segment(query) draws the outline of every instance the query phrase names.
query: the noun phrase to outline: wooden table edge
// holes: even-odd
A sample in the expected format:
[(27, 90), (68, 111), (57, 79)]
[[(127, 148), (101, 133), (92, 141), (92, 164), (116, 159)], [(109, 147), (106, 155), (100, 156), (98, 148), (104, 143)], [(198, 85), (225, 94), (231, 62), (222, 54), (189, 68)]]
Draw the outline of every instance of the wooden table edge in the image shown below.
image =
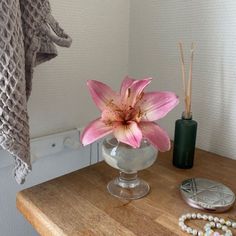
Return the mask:
[[(66, 236), (60, 228), (55, 224), (32, 203), (31, 200), (24, 195), (24, 190), (22, 191), (17, 193), (16, 198), (16, 206), (19, 211), (27, 220), (40, 235), (49, 235), (47, 236), (54, 235), (52, 232), (56, 232), (58, 236)], [(34, 213), (34, 214), (31, 213), (35, 212)]]

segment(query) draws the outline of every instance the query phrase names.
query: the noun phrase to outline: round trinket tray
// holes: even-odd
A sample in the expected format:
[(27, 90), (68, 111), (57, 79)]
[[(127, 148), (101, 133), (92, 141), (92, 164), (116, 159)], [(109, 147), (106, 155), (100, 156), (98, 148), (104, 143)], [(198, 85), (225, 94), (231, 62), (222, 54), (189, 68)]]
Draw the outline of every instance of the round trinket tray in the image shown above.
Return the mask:
[(180, 187), (180, 191), (185, 202), (192, 207), (204, 210), (218, 212), (223, 212), (227, 210), (232, 207), (235, 201), (235, 194), (226, 186), (221, 183), (216, 182), (208, 179), (200, 178), (192, 178), (183, 181)]

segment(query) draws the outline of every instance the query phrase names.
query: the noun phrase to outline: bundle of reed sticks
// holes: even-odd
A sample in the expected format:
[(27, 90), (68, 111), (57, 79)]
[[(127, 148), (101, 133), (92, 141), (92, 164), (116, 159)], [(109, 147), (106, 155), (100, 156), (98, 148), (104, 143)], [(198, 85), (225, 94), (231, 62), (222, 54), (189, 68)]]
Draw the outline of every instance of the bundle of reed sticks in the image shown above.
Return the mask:
[(184, 59), (183, 46), (181, 42), (179, 44), (181, 62), (182, 76), (183, 89), (184, 95), (184, 99), (185, 107), (184, 116), (187, 118), (191, 117), (191, 112), (192, 94), (192, 75), (193, 65), (194, 53), (195, 47), (193, 42), (191, 45), (191, 53), (189, 69), (188, 79), (186, 79), (186, 68)]

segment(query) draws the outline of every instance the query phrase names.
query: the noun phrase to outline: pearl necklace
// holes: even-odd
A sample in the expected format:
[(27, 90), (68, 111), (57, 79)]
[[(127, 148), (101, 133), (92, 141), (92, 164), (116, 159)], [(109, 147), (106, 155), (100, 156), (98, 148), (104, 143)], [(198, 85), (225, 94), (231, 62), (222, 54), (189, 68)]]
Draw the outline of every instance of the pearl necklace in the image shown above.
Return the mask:
[[(205, 214), (203, 215), (199, 213), (191, 213), (193, 214), (187, 213), (189, 214), (182, 215), (179, 219), (179, 225), (182, 230), (192, 235), (201, 236), (231, 236), (233, 235), (231, 230), (227, 227), (231, 227), (235, 229), (236, 229), (236, 222), (229, 221), (222, 218), (214, 217), (211, 215), (207, 215)], [(191, 219), (198, 219), (202, 220), (209, 221), (209, 223), (205, 224), (204, 228), (205, 232), (205, 235), (203, 231), (199, 231), (188, 226), (185, 223), (186, 220), (190, 220)], [(220, 229), (226, 234), (220, 234), (220, 233), (212, 230), (215, 228)]]

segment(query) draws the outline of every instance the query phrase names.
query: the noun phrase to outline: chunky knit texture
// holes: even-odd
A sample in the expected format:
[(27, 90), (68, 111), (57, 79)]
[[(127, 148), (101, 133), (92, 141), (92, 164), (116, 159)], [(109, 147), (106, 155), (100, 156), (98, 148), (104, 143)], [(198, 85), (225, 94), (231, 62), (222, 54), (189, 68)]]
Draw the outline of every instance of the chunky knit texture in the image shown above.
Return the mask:
[(0, 146), (15, 157), (15, 163), (14, 174), (15, 178), (18, 183), (23, 183), (27, 174), (31, 171), (30, 156), (30, 145), (29, 130), (27, 108), (27, 100), (30, 96), (32, 85), (33, 67), (56, 56), (57, 52), (54, 43), (62, 46), (69, 47), (71, 43), (71, 38), (66, 35), (52, 16), (49, 2), (45, 0), (0, 0)]

